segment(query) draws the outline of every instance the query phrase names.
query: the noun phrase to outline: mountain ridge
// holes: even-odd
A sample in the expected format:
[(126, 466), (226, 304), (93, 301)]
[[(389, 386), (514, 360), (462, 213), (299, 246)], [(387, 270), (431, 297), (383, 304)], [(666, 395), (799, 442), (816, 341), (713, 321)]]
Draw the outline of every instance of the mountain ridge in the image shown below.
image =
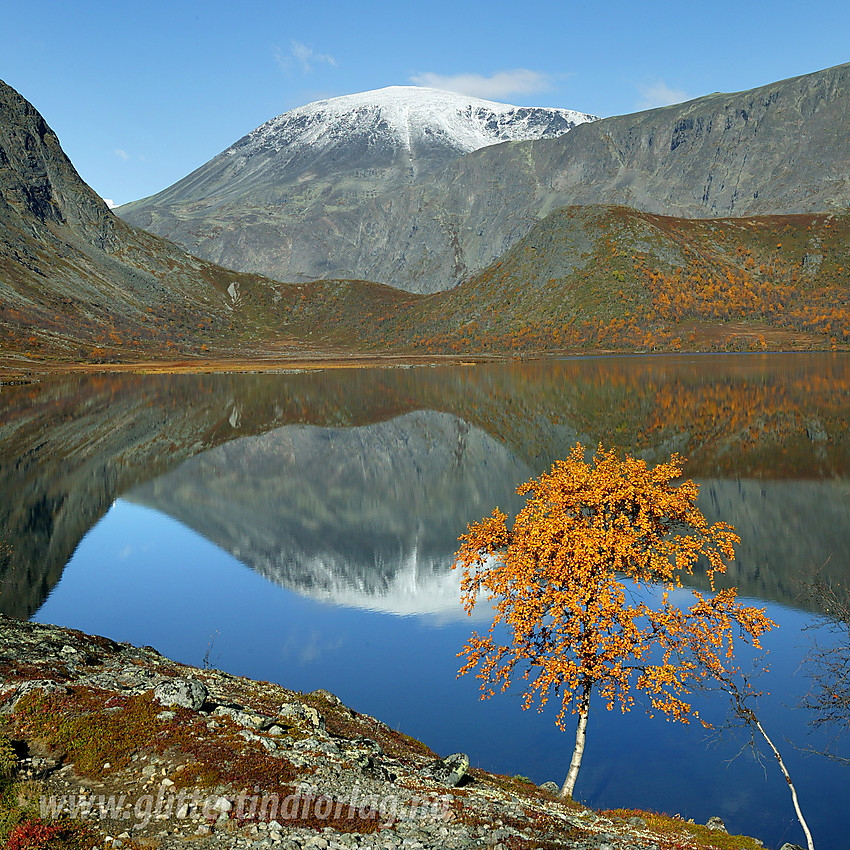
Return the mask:
[(394, 184), (375, 195), (346, 194), (342, 185), (328, 203), (309, 193), (295, 194), (283, 205), (268, 204), (261, 192), (251, 203), (223, 205), (211, 210), (174, 201), (159, 204), (149, 199), (118, 209), (129, 221), (175, 240), (208, 259), (287, 281), (337, 277), (374, 280), (417, 293), (449, 289), (487, 266), (527, 234), (538, 220), (559, 207), (578, 204), (624, 204), (645, 212), (694, 218), (823, 212), (846, 207), (850, 201), (850, 158), (845, 132), (850, 123), (850, 63), (742, 92), (710, 95), (685, 103), (581, 124), (558, 138), (504, 143), (479, 149), (452, 160), (427, 178), (407, 186)]

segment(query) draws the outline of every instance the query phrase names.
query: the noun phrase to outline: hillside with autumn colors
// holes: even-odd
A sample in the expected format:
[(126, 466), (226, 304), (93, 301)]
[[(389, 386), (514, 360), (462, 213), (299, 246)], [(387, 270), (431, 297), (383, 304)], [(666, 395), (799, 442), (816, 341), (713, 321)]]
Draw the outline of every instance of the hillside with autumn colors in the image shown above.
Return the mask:
[(408, 346), (427, 351), (482, 352), (601, 349), (652, 350), (753, 350), (844, 346), (850, 339), (850, 215), (823, 214), (725, 219), (682, 219), (643, 213), (624, 207), (588, 206), (565, 208), (549, 215), (500, 260), (454, 290), (423, 298), (402, 313), (377, 319), (382, 344)]

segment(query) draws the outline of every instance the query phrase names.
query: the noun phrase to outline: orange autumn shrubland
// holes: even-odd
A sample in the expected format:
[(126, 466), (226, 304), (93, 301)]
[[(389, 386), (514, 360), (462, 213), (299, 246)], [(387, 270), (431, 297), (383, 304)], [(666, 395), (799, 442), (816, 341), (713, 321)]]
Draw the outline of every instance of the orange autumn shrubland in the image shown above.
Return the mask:
[[(537, 702), (541, 710), (552, 696), (561, 699), (556, 721), (563, 730), (567, 712), (579, 713), (576, 745), (561, 795), (571, 796), (581, 761), (591, 694), (597, 692), (610, 708), (631, 709), (638, 691), (648, 699), (648, 710), (685, 723), (696, 714), (688, 700), (693, 686), (719, 673), (733, 674), (736, 636), (758, 648), (760, 635), (775, 625), (760, 609), (740, 605), (732, 588), (705, 595), (693, 590), (690, 606), (676, 604), (682, 593), (682, 576), (705, 569), (714, 592), (714, 575), (724, 572), (739, 539), (731, 525), (720, 522), (710, 526), (696, 506), (698, 486), (689, 480), (680, 483), (683, 462), (677, 455), (653, 468), (628, 455), (623, 460), (600, 446), (591, 463), (584, 462), (584, 447), (576, 444), (567, 460), (556, 462), (551, 471), (518, 487), (529, 498), (511, 526), (500, 510), (468, 528), (454, 562), (462, 571), (462, 600), (469, 614), (482, 594), (493, 604), (494, 621), (485, 635), (474, 632), (460, 655), (466, 658), (459, 676), (477, 669), (484, 698), (509, 687), (518, 675), (525, 683), (525, 709)], [(508, 646), (499, 642), (502, 625), (512, 638)]]

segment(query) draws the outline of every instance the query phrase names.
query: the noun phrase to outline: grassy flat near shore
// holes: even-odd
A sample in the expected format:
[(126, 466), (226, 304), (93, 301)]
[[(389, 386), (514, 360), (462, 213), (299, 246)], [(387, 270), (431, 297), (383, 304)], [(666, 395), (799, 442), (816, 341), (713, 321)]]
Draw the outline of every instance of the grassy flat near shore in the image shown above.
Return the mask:
[[(76, 631), (0, 617), (3, 640), (0, 650), (0, 775), (0, 838), (10, 850), (82, 850), (110, 846), (109, 834), (126, 847), (242, 847), (278, 844), (301, 847), (318, 837), (328, 843), (311, 846), (391, 847), (407, 838), (425, 848), (495, 846), (511, 850), (597, 847), (600, 840), (620, 848), (734, 848), (754, 850), (760, 843), (690, 823), (682, 817), (632, 811), (593, 812), (570, 800), (561, 800), (522, 777), (497, 776), (474, 768), (457, 788), (439, 784), (424, 769), (438, 758), (426, 745), (352, 710), (327, 691), (299, 694), (274, 684), (250, 681), (217, 670), (186, 667), (163, 657), (150, 647), (140, 649)], [(208, 694), (200, 710), (158, 704), (153, 697), (156, 685), (179, 677), (202, 682)], [(50, 794), (57, 801), (91, 802), (89, 817), (38, 817)], [(297, 803), (274, 818), (250, 803), (261, 795)], [(114, 808), (101, 817), (100, 802), (123, 795), (125, 815)], [(20, 688), (35, 679), (40, 687)]]
[(407, 368), (452, 365), (469, 365), (508, 359), (495, 356), (354, 354), (347, 356), (338, 352), (328, 352), (325, 356), (315, 355), (310, 357), (260, 356), (254, 359), (238, 358), (157, 359), (104, 363), (48, 361), (34, 361), (0, 356), (0, 381), (12, 382), (17, 379), (46, 377), (51, 375), (121, 373), (154, 375), (159, 374), (285, 373), (334, 369), (379, 368)]

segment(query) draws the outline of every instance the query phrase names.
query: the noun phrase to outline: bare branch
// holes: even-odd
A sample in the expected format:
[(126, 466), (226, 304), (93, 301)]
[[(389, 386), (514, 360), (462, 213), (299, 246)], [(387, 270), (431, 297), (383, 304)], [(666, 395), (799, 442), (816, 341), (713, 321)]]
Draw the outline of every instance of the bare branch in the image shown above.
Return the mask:
[[(828, 727), (836, 731), (834, 742), (845, 733), (850, 723), (850, 587), (845, 583), (830, 580), (819, 571), (812, 575), (806, 584), (805, 599), (816, 601), (823, 614), (815, 625), (810, 627), (811, 645), (803, 664), (803, 670), (810, 683), (808, 691), (799, 704), (811, 713), (809, 723), (813, 728)], [(835, 754), (828, 748), (819, 753), (830, 758), (847, 763), (850, 759)]]

